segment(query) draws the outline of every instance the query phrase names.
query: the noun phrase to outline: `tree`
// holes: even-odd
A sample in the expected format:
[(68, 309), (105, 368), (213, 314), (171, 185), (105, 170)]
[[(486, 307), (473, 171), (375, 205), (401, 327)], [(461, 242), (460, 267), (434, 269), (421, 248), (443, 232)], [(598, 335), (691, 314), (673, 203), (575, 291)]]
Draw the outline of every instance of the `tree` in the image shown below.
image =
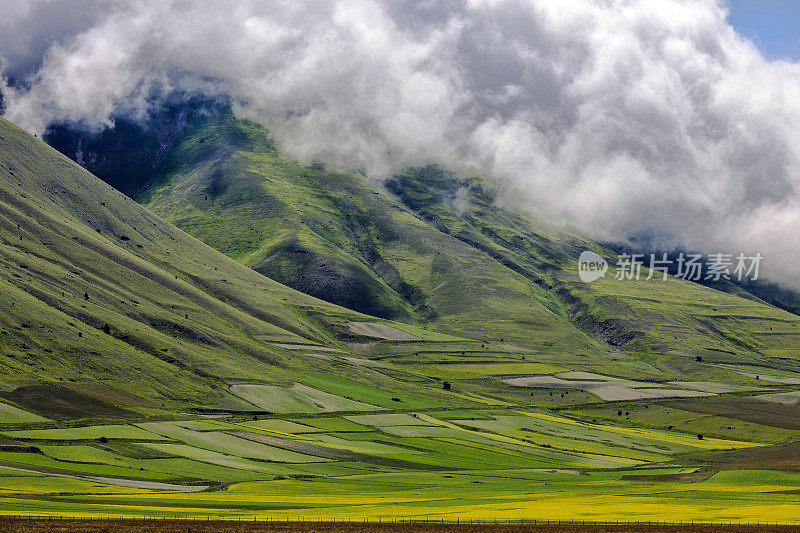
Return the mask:
[(446, 390), (451, 390), (451, 385), (449, 382), (445, 381), (443, 383), (443, 389)]

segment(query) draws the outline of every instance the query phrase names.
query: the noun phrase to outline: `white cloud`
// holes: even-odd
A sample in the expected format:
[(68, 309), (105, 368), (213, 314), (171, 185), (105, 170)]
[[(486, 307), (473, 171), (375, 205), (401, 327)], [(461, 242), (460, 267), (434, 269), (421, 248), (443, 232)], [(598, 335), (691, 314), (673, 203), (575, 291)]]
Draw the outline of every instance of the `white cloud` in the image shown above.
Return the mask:
[[(436, 161), (460, 167), (476, 167), (507, 187), (508, 194), (541, 214), (603, 238), (616, 238), (634, 229), (653, 228), (692, 248), (763, 253), (770, 274), (800, 287), (800, 249), (794, 241), (800, 230), (800, 63), (768, 62), (727, 24), (725, 6), (711, 0), (583, 0), (405, 1), (353, 0), (293, 2), (140, 0), (110, 4), (83, 2), (83, 18), (69, 9), (77, 1), (14, 2), (0, 33), (0, 50), (6, 75), (31, 72), (26, 81), (4, 89), (8, 118), (38, 132), (51, 120), (69, 118), (102, 125), (118, 109), (143, 111), (154, 96), (177, 88), (232, 95), (239, 112), (267, 123), (286, 149), (304, 159), (318, 158), (347, 167), (364, 167), (379, 177), (401, 166)], [(54, 19), (30, 14), (59, 11), (70, 15)]]

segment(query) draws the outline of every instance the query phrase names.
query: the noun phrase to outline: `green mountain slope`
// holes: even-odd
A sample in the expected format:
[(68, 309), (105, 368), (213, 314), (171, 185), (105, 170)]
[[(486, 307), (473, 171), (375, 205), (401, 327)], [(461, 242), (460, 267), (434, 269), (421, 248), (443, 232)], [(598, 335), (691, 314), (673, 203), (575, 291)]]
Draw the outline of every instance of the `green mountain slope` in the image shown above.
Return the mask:
[(442, 331), (492, 341), (512, 343), (568, 358), (639, 359), (669, 374), (706, 371), (695, 358), (724, 362), (756, 359), (767, 365), (796, 365), (792, 347), (800, 343), (797, 316), (761, 303), (678, 280), (614, 281), (614, 269), (601, 281), (584, 285), (576, 277), (577, 256), (589, 248), (614, 261), (610, 251), (585, 238), (549, 229), (512, 210), (499, 207), (492, 187), (479, 178), (464, 179), (436, 167), (411, 169), (381, 184), (355, 173), (327, 171), (321, 165), (303, 166), (280, 154), (262, 126), (224, 114), (187, 131), (167, 160), (168, 173), (160, 184), (139, 198), (148, 208), (222, 252), (280, 282), (307, 293), (358, 310), (400, 320), (429, 322)]
[[(389, 188), (396, 191), (401, 199), (442, 231), (487, 252), (509, 268), (550, 287), (568, 307), (570, 318), (597, 339), (667, 369), (691, 372), (699, 370), (700, 366), (686, 361), (687, 356), (730, 362), (751, 358), (771, 364), (798, 365), (796, 347), (800, 345), (800, 317), (766, 304), (751, 297), (744, 298), (671, 277), (663, 280), (659, 272), (648, 281), (649, 270), (643, 269), (639, 280), (616, 280), (616, 256), (594, 242), (571, 235), (542, 231), (541, 226), (511, 210), (500, 208), (480, 193), (482, 186), (474, 180), (460, 180), (437, 169), (428, 168), (407, 172), (389, 181)], [(577, 279), (577, 258), (587, 248), (606, 257), (611, 267), (605, 278), (591, 283), (583, 283)], [(462, 209), (457, 209), (441, 199), (449, 184), (451, 192), (456, 185), (466, 189)]]
[(227, 115), (190, 132), (167, 159), (172, 166), (162, 185), (140, 198), (147, 207), (212, 246), (260, 272), (304, 292), (364, 312), (406, 321), (429, 320), (443, 331), (490, 340), (525, 343), (550, 342), (572, 351), (597, 352), (598, 346), (567, 319), (565, 306), (537, 280), (508, 268), (490, 254), (441, 231), (407, 207), (381, 185), (353, 172), (329, 172), (318, 166), (304, 167), (280, 155), (261, 126)]
[(224, 256), (157, 217), (50, 148), (8, 122), (0, 118), (0, 237), (0, 291), (4, 300), (0, 316), (0, 374), (5, 387), (41, 381), (105, 381), (146, 397), (208, 403), (221, 394), (213, 390), (235, 380), (286, 380), (303, 360), (275, 343), (337, 344), (326, 325), (309, 316), (359, 318), (358, 314), (315, 299), (274, 282)]

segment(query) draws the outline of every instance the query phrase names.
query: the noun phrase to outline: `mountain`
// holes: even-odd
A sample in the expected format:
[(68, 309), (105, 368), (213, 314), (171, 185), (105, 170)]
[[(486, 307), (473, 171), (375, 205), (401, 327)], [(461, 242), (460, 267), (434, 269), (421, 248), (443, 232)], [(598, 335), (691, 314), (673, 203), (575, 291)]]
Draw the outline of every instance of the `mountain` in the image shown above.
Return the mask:
[(4, 296), (0, 316), (0, 373), (5, 389), (43, 382), (55, 382), (68, 386), (78, 383), (102, 383), (158, 403), (186, 406), (224, 403), (227, 384), (238, 381), (285, 382), (314, 359), (286, 348), (287, 343), (305, 346), (341, 346), (342, 331), (332, 329), (331, 324), (369, 318), (314, 298), (277, 283), (219, 253), (146, 210), (53, 149), (5, 120), (0, 118), (0, 237), (0, 292)]
[(565, 319), (565, 310), (543, 284), (503, 266), (502, 261), (430, 225), (385, 188), (354, 172), (329, 172), (317, 164), (307, 168), (282, 156), (261, 126), (226, 115), (189, 132), (168, 157), (164, 181), (138, 198), (144, 205), (215, 248), (266, 275), (309, 294), (364, 312), (392, 319), (433, 322), (440, 330), (471, 337), (527, 343), (554, 342), (578, 350), (595, 349), (592, 341)]
[(68, 156), (82, 166), (128, 196), (135, 197), (144, 191), (163, 174), (163, 162), (186, 127), (194, 126), (204, 117), (219, 113), (227, 105), (223, 101), (196, 96), (187, 98), (172, 98), (162, 105), (156, 107), (141, 120), (135, 120), (124, 114), (112, 116), (113, 126), (106, 126), (98, 131), (83, 124), (68, 121), (52, 123), (46, 129), (42, 137), (45, 142)]
[[(477, 176), (463, 177), (435, 166), (409, 169), (381, 182), (354, 172), (327, 170), (322, 164), (303, 165), (282, 154), (264, 127), (224, 111), (197, 113), (191, 124), (184, 124), (159, 166), (161, 171), (137, 198), (146, 210), (41, 142), (3, 121), (3, 257), (10, 304), (3, 319), (4, 370), (10, 383), (106, 381), (153, 399), (209, 405), (225, 401), (231, 382), (287, 383), (294, 372), (324, 363), (283, 345), (314, 345), (367, 354), (386, 350), (373, 336), (349, 328), (350, 322), (395, 320), (425, 346), (426, 338), (463, 339), (449, 348), (464, 352), (480, 346), (486, 360), (505, 361), (513, 351), (528, 353), (542, 363), (585, 369), (628, 378), (683, 379), (689, 376), (739, 381), (730, 364), (790, 370), (800, 367), (792, 348), (799, 342), (798, 317), (753, 298), (743, 298), (681, 280), (615, 280), (613, 266), (606, 277), (588, 284), (576, 277), (577, 256), (591, 249), (613, 263), (615, 253), (594, 241), (551, 228), (503, 205), (493, 185)], [(390, 389), (408, 386), (371, 377)], [(406, 356), (411, 364), (428, 357), (418, 353)], [(96, 160), (115, 161), (101, 152)]]
[(634, 365), (612, 365), (618, 374), (641, 370), (637, 362), (670, 375), (710, 371), (695, 359), (724, 363), (748, 360), (765, 365), (798, 365), (791, 348), (799, 340), (798, 317), (751, 297), (747, 299), (677, 279), (615, 280), (613, 265), (606, 278), (586, 285), (576, 277), (577, 256), (584, 250), (594, 250), (614, 265), (615, 254), (608, 248), (581, 236), (555, 230), (519, 212), (501, 206), (494, 186), (479, 177), (463, 177), (434, 166), (410, 169), (382, 182), (351, 172), (327, 170), (321, 164), (303, 165), (282, 154), (263, 126), (223, 113), (204, 119), (184, 132), (165, 161), (164, 176), (137, 199), (146, 207), (225, 254), (275, 280), (309, 294), (358, 311), (413, 323), (426, 323), (446, 333), (521, 346), (568, 359), (581, 358), (606, 369), (614, 359)]
[(154, 175), (132, 177), (145, 188), (133, 201), (38, 139), (0, 118), (0, 440), (4, 512), (45, 516), (214, 517), (229, 519), (420, 519), (431, 516), (463, 523), (466, 517), (552, 519), (553, 509), (584, 520), (674, 519), (675, 506), (650, 505), (681, 482), (681, 512), (698, 519), (781, 519), (796, 481), (798, 418), (798, 317), (769, 305), (677, 279), (616, 280), (614, 268), (593, 283), (580, 282), (575, 270), (580, 252), (589, 249), (613, 262), (614, 252), (584, 237), (555, 230), (505, 206), (490, 182), (431, 166), (406, 170), (385, 181), (298, 163), (284, 155), (261, 126), (223, 112), (202, 117), (181, 129)]

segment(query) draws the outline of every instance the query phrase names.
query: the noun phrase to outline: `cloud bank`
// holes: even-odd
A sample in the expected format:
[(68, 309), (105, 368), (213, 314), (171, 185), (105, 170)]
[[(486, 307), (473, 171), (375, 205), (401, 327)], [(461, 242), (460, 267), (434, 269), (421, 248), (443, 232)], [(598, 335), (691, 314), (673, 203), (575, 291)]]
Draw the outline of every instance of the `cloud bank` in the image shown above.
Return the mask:
[(177, 92), (227, 95), (237, 103), (237, 112), (267, 124), (287, 151), (302, 159), (320, 159), (381, 177), (402, 166), (432, 162), (481, 171), (502, 185), (508, 197), (545, 218), (572, 226), (599, 238), (616, 239), (646, 228), (694, 250), (762, 252), (766, 273), (800, 287), (800, 190), (800, 63), (767, 60), (728, 24), (723, 0), (432, 0), (184, 1), (11, 0), (0, 26), (0, 68), (7, 118), (37, 133), (53, 120), (81, 120), (96, 127), (110, 122), (113, 113), (143, 114), (163, 96)]

